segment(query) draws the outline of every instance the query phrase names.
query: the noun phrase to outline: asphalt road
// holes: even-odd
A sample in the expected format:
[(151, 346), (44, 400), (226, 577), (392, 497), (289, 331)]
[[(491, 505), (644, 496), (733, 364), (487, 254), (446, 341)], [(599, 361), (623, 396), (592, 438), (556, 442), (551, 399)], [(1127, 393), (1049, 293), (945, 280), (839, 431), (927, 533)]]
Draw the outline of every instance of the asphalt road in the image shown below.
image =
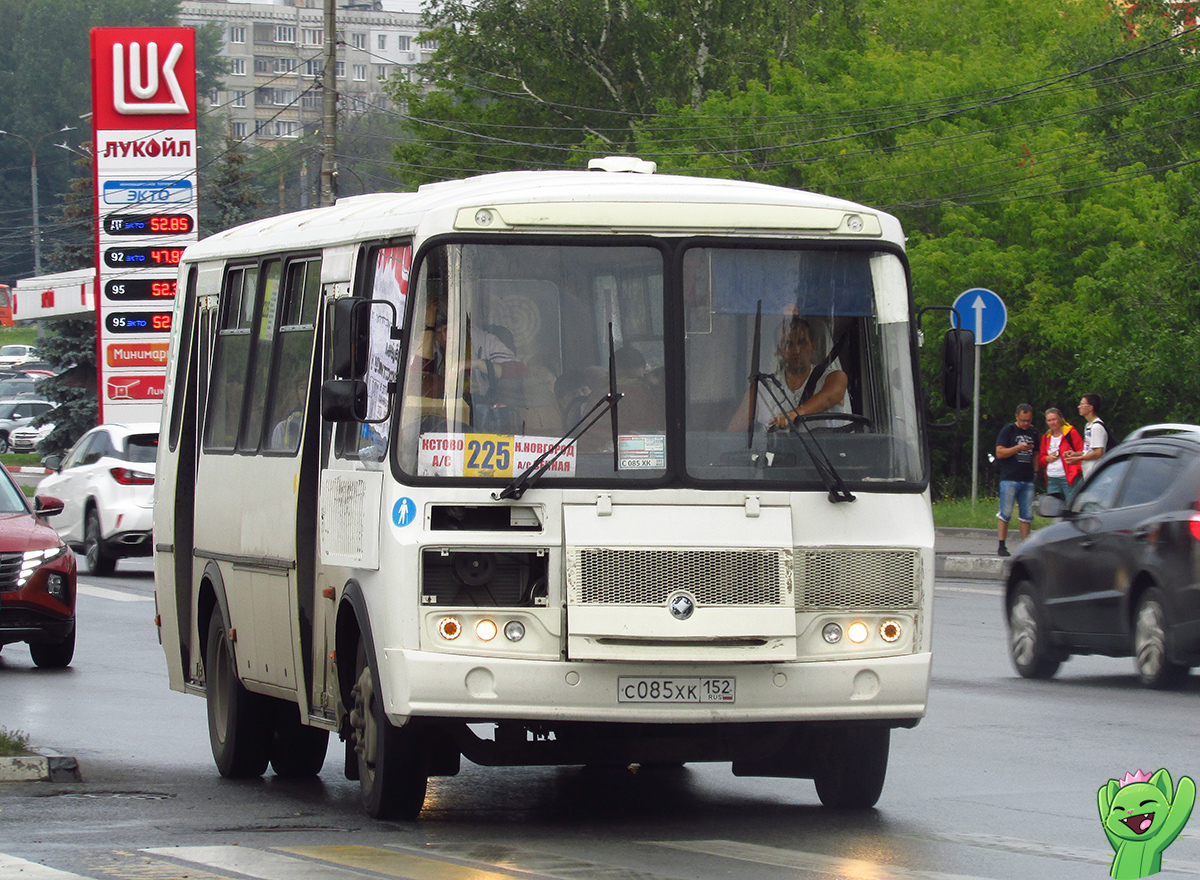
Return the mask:
[[(36, 744), (79, 757), (85, 782), (0, 785), (0, 880), (74, 880), (248, 877), (281, 880), (401, 877), (413, 880), (487, 880), (504, 877), (598, 880), (836, 878), (923, 880), (1106, 877), (1111, 854), (1098, 820), (1095, 791), (1111, 777), (1165, 766), (1176, 776), (1200, 772), (1194, 730), (1200, 674), (1180, 692), (1156, 693), (1137, 688), (1129, 661), (1074, 657), (1050, 683), (1015, 678), (1005, 654), (997, 583), (940, 581), (935, 616), (935, 665), (929, 716), (917, 729), (894, 733), (888, 784), (876, 811), (845, 814), (822, 809), (809, 781), (734, 778), (726, 765), (693, 765), (671, 772), (589, 771), (578, 768), (487, 769), (465, 764), (459, 777), (432, 781), (426, 811), (418, 823), (380, 823), (364, 817), (357, 804), (357, 786), (341, 776), (342, 746), (334, 740), (320, 780), (290, 784), (273, 778), (233, 783), (218, 778), (209, 754), (203, 700), (168, 691), (161, 652), (154, 635), (151, 581), (145, 563), (130, 563), (106, 580), (83, 575), (80, 642), (73, 668), (59, 672), (36, 670), (22, 645), (0, 652), (0, 726), (27, 731)], [(1165, 852), (1163, 876), (1200, 876), (1200, 828), (1194, 821)]]

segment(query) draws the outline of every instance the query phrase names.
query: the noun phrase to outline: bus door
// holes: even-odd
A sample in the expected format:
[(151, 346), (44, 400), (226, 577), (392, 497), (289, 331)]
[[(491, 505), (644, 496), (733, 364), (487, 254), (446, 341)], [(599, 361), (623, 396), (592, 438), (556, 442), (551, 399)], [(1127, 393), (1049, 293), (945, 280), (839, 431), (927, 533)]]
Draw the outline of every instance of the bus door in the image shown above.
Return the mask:
[(236, 643), (239, 677), (289, 692), (300, 691), (304, 658), (297, 655), (305, 618), (311, 635), (312, 561), (298, 559), (297, 546), (313, 547), (300, 541), (301, 474), (312, 371), (320, 269), (318, 257), (286, 260), (273, 257), (227, 270), (216, 338), (202, 445), (197, 467), (197, 483), (224, 486), (226, 491), (198, 493), (195, 511), (195, 536), (197, 575), (210, 563), (218, 566), (232, 626), (247, 635)]

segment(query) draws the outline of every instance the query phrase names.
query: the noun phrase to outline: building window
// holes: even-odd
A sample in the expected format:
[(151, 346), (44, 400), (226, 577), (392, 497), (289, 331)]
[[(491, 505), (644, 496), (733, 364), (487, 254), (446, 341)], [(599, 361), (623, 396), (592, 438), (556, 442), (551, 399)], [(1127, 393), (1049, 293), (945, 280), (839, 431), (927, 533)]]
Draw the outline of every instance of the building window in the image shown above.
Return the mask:
[(323, 44), (323, 31), (319, 29), (306, 28), (302, 30), (302, 41), (305, 46), (318, 46)]
[(229, 34), (229, 39), (230, 43), (243, 44), (246, 42), (246, 28), (243, 26), (230, 27)]
[(377, 45), (379, 50), (386, 50), (387, 46), (387, 34), (379, 34), (377, 38)]
[(356, 81), (365, 81), (367, 78), (367, 65), (361, 64), (353, 65), (353, 79)]
[(411, 51), (411, 37), (407, 35), (398, 35), (398, 49), (401, 51)]
[(388, 69), (387, 65), (377, 65), (377, 79), (381, 81), (385, 80), (388, 75)]
[(234, 107), (243, 107), (247, 106), (246, 97), (246, 91), (236, 91), (232, 102)]
[(438, 49), (438, 42), (435, 40), (424, 40), (419, 43), (420, 48), (424, 50), (428, 50), (432, 51)]
[(274, 58), (274, 73), (278, 74), (294, 72), (298, 66), (298, 61), (294, 58), (282, 57)]
[(297, 137), (297, 123), (288, 121), (276, 121), (274, 124), (274, 131), (275, 137), (284, 138), (292, 138)]
[(297, 94), (296, 90), (288, 89), (274, 89), (274, 103), (277, 105), (287, 106), (293, 104), (297, 99)]
[(293, 26), (277, 25), (275, 31), (275, 42), (279, 43), (296, 44), (296, 33), (297, 29)]
[(322, 107), (322, 96), (320, 92), (308, 91), (301, 95), (301, 107), (304, 109), (318, 109)]
[(351, 36), (351, 44), (353, 48), (365, 50), (367, 47), (367, 35), (364, 33), (353, 33)]
[(336, 62), (336, 66), (335, 73), (337, 78), (345, 79), (346, 71), (345, 62), (340, 60)]
[(245, 76), (246, 72), (245, 58), (236, 58), (231, 60), (231, 75)]
[(236, 121), (231, 123), (231, 132), (233, 137), (239, 139), (245, 139), (247, 132), (247, 126), (246, 122)]
[(219, 106), (219, 95), (218, 90), (215, 88), (210, 91), (209, 96), (209, 103), (214, 106)]
[(254, 62), (254, 70), (256, 74), (271, 75), (274, 71), (274, 59), (267, 57), (255, 57)]
[(323, 70), (323, 62), (319, 59), (311, 59), (305, 62), (303, 71), (305, 76), (314, 77), (321, 77)]

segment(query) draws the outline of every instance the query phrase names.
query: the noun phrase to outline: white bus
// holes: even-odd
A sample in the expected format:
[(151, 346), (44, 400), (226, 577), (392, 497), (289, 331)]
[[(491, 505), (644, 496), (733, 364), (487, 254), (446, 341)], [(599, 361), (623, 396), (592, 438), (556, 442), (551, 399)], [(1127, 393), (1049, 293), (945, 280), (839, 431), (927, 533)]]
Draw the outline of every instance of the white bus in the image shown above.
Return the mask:
[(463, 756), (479, 765), (732, 763), (733, 774), (813, 779), (824, 805), (871, 807), (882, 793), (892, 728), (912, 728), (925, 715), (931, 664), (933, 541), (925, 422), (918, 406), (917, 341), (901, 227), (892, 216), (848, 202), (768, 185), (654, 174), (652, 162), (593, 159), (594, 171), (502, 173), (420, 187), (416, 193), (370, 195), (234, 228), (188, 247), (180, 268), (157, 477), (154, 532), (157, 617), (172, 688), (206, 697), (212, 753), (224, 777), (319, 773), (332, 731), (346, 742), (346, 777), (359, 780), (364, 807), (373, 817), (417, 817), (429, 777), (456, 774)]

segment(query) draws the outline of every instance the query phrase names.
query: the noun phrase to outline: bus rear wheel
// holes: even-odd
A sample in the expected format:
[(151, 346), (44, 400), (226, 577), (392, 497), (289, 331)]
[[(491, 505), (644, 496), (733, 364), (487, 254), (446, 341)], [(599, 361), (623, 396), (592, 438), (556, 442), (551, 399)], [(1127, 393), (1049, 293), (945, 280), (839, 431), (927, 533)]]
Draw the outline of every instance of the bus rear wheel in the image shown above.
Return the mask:
[(410, 726), (398, 728), (391, 724), (384, 713), (382, 696), (368, 660), (365, 644), (360, 640), (356, 661), (356, 677), (352, 692), (353, 707), (350, 715), (353, 747), (356, 756), (362, 801), (365, 809), (372, 818), (414, 820), (422, 808), (426, 792), (428, 776), (426, 756), (419, 733)]
[(814, 779), (819, 798), (824, 806), (833, 808), (864, 809), (874, 807), (882, 792), (886, 775), (890, 745), (890, 729), (884, 726), (863, 724), (828, 730)]
[(227, 778), (246, 778), (262, 775), (266, 769), (274, 727), (266, 698), (247, 690), (238, 679), (232, 651), (219, 610), (210, 619), (206, 644), (206, 701), (211, 750), (220, 775)]

